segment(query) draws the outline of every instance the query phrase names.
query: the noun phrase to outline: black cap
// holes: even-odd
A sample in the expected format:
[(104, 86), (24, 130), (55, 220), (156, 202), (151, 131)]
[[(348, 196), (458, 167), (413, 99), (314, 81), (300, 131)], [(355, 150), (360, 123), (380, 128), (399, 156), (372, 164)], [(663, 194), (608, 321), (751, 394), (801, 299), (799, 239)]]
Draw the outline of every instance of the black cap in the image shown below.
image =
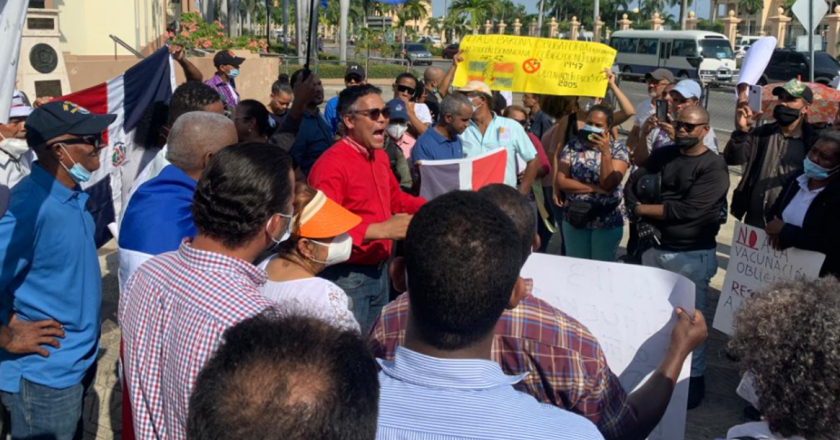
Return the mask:
[(214, 59), (214, 64), (216, 68), (222, 65), (232, 65), (237, 67), (243, 63), (245, 59), (240, 57), (236, 57), (232, 50), (221, 50), (215, 54)]
[(53, 101), (34, 109), (27, 119), (25, 125), (27, 142), (32, 148), (44, 145), (50, 140), (63, 135), (69, 134), (82, 136), (89, 135), (100, 135), (116, 119), (116, 115), (107, 114), (103, 115), (92, 114), (88, 110), (69, 101)]
[(353, 74), (357, 75), (362, 79), (366, 79), (366, 73), (364, 69), (361, 65), (353, 63), (348, 65), (345, 72), (344, 78), (346, 79), (349, 75)]
[(6, 212), (8, 208), (10, 200), (10, 191), (8, 187), (4, 185), (0, 184), (0, 218), (2, 218)]

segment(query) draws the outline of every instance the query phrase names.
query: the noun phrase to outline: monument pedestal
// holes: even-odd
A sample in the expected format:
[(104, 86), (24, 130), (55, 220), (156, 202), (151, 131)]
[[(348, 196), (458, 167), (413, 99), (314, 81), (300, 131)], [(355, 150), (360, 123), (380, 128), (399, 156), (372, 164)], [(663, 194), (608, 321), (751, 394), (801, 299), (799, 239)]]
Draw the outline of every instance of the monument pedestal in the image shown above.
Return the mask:
[(26, 94), (32, 102), (39, 97), (47, 96), (56, 97), (71, 93), (68, 76), (63, 55), (60, 48), (59, 13), (58, 9), (36, 9), (30, 8), (27, 12), (26, 21), (22, 35), (19, 65), (17, 74), (18, 88)]

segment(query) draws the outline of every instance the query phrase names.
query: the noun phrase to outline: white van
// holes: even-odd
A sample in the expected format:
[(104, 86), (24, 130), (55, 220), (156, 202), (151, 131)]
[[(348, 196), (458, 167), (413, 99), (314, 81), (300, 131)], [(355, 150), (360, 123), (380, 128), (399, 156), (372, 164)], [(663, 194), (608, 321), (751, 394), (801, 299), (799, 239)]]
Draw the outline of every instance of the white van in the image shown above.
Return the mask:
[[(617, 50), (616, 63), (622, 72), (629, 73), (644, 74), (659, 68), (667, 68), (676, 76), (683, 78), (697, 78), (698, 74), (703, 81), (730, 81), (738, 75), (734, 53), (728, 39), (722, 34), (704, 31), (653, 31), (630, 30), (613, 32), (609, 45)], [(702, 56), (702, 61), (698, 69), (692, 66), (688, 59)]]

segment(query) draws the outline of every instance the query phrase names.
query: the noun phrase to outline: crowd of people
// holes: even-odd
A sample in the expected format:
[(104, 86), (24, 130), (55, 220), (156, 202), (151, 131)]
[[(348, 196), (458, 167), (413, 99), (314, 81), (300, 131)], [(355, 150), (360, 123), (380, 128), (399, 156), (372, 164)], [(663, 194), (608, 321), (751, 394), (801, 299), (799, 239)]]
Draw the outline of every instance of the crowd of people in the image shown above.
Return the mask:
[[(142, 118), (122, 174), (123, 190), (118, 226), (123, 438), (204, 440), (237, 438), (340, 439), (543, 439), (644, 439), (661, 423), (685, 361), (691, 356), (688, 410), (701, 405), (706, 391), (707, 292), (718, 269), (717, 235), (730, 216), (767, 231), (775, 249), (798, 248), (826, 254), (819, 280), (785, 282), (757, 294), (737, 314), (729, 350), (754, 393), (753, 405), (763, 418), (731, 429), (726, 439), (827, 440), (840, 430), (840, 339), (836, 335), (840, 321), (840, 237), (834, 223), (840, 216), (840, 132), (808, 122), (814, 91), (796, 78), (772, 90), (777, 99), (771, 123), (739, 97), (731, 139), (721, 149), (698, 83), (660, 68), (645, 75), (649, 97), (634, 106), (609, 70), (603, 74), (617, 108), (597, 98), (524, 94), (521, 105), (481, 81), (450, 87), (462, 57), (458, 53), (448, 71), (430, 66), (419, 79), (409, 72), (398, 75), (387, 92), (369, 83), (363, 66), (347, 65), (342, 92), (327, 100), (319, 75), (304, 69), (274, 81), (265, 103), (240, 97), (235, 81), (245, 60), (222, 50), (214, 58), (217, 71), (207, 82), (179, 51), (172, 54), (188, 75), (167, 103), (151, 104)], [(93, 114), (72, 102), (59, 100), (33, 105), (16, 92), (7, 124), (0, 124), (0, 389), (12, 438), (75, 439), (81, 436), (83, 400), (96, 375), (102, 284), (88, 197), (81, 187), (99, 167), (103, 132), (116, 116)], [(669, 346), (657, 369), (635, 391), (623, 389), (595, 336), (574, 317), (533, 295), (533, 281), (519, 274), (532, 252), (546, 252), (550, 241), (567, 257), (648, 266), (680, 274), (695, 283), (695, 313), (676, 308)], [(421, 168), (429, 161), (476, 157), (501, 148), (507, 151), (503, 181), (472, 191), (455, 191), (428, 201), (419, 196)], [(742, 166), (743, 173), (729, 204), (730, 166)], [(632, 130), (624, 137), (618, 127), (632, 119)]]

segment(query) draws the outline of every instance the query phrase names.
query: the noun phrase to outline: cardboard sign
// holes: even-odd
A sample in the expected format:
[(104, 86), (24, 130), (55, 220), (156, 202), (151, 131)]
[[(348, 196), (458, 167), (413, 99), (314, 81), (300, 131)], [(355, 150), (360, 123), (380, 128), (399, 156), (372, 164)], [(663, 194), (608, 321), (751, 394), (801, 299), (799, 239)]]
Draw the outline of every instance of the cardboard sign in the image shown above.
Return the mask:
[[(674, 310), (677, 305), (693, 315), (695, 290), (694, 284), (683, 276), (659, 269), (613, 263), (608, 263), (542, 254), (532, 254), (522, 271), (522, 276), (534, 279), (534, 295), (578, 320), (598, 339), (611, 369), (620, 379), (622, 386), (629, 393), (644, 384), (663, 359), (670, 343), (671, 330), (677, 319)], [(662, 420), (648, 438), (654, 440), (684, 440), (686, 412), (691, 359), (690, 355), (684, 363), (673, 396)]]
[(611, 47), (598, 43), (556, 39), (498, 35), (469, 35), (464, 38), (460, 45), (464, 59), (459, 65), (453, 82), (456, 87), (464, 86), (469, 81), (482, 81), (493, 90), (571, 96), (604, 97), (607, 89), (607, 78), (602, 71), (611, 68), (617, 52)]
[(820, 269), (825, 259), (825, 254), (793, 248), (779, 251), (773, 249), (768, 235), (761, 229), (737, 222), (735, 226), (727, 271), (715, 316), (713, 327), (730, 335), (734, 333), (733, 320), (734, 312), (741, 308), (743, 301), (750, 298), (757, 292), (765, 289), (775, 282), (803, 277), (810, 279), (818, 278)]

